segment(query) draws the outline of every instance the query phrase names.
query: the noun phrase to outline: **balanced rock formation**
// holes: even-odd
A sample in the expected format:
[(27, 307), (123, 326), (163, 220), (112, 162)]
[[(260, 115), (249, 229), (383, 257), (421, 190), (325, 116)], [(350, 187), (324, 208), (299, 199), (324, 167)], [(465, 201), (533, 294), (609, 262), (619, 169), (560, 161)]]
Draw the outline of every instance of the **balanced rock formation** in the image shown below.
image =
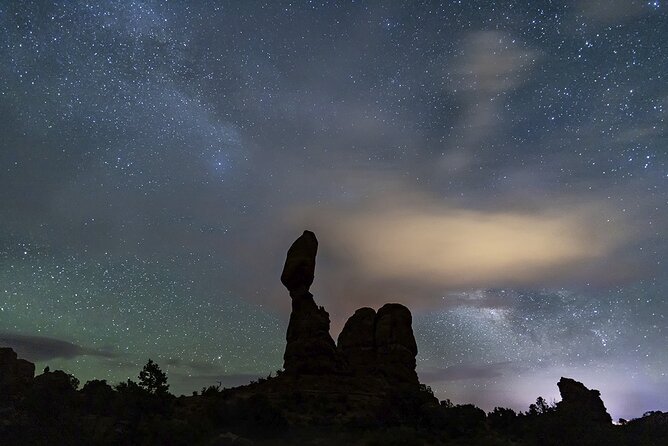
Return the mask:
[(330, 322), (329, 315), (324, 308), (317, 306), (309, 289), (313, 282), (318, 244), (315, 234), (309, 231), (305, 231), (289, 248), (281, 277), (281, 281), (288, 290), (292, 299), (292, 309), (287, 334), (287, 343), (284, 355), (284, 371), (290, 375), (351, 375), (361, 377), (372, 377), (393, 386), (399, 384), (419, 385), (418, 378), (415, 371), (417, 347), (412, 328), (412, 315), (406, 306), (394, 303), (385, 305), (377, 311), (370, 308), (360, 308), (347, 321), (339, 337), (337, 346), (329, 334)]
[(600, 397), (600, 392), (594, 389), (590, 390), (581, 383), (572, 379), (562, 377), (557, 384), (562, 398), (561, 402), (557, 403), (557, 407), (559, 412), (581, 422), (585, 422), (606, 424), (610, 424), (612, 420), (605, 407), (603, 402)]
[(35, 365), (24, 359), (19, 359), (17, 355), (12, 348), (0, 348), (0, 400), (7, 397), (14, 398), (23, 393), (31, 384), (33, 380), (35, 371)]
[(358, 310), (347, 321), (338, 339), (338, 348), (347, 361), (352, 371), (357, 375), (376, 373), (383, 376), (393, 384), (397, 383), (418, 384), (418, 378), (415, 371), (416, 365), (417, 345), (413, 334), (411, 312), (402, 304), (390, 303), (383, 306), (377, 313), (372, 308), (362, 308)]
[(330, 323), (329, 315), (324, 308), (317, 306), (309, 289), (314, 280), (315, 260), (318, 244), (314, 232), (305, 231), (293, 244), (288, 251), (284, 268), (281, 277), (281, 281), (287, 288), (292, 299), (292, 307), (286, 339), (287, 343), (284, 355), (284, 371), (289, 374), (325, 374), (342, 372), (345, 368), (334, 342), (329, 333)]

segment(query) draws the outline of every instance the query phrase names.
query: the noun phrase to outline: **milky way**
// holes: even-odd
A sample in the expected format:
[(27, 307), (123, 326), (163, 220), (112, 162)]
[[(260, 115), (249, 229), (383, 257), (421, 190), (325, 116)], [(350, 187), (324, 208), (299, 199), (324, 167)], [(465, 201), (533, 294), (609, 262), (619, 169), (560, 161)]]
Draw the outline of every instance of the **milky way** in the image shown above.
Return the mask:
[(42, 367), (61, 368), (85, 380), (96, 378), (117, 382), (136, 375), (149, 356), (167, 370), (174, 393), (188, 393), (209, 384), (237, 385), (281, 368), (290, 299), (278, 280), (287, 247), (306, 227), (317, 233), (321, 243), (313, 293), (331, 314), (334, 336), (354, 309), (398, 300), (412, 309), (419, 350), (418, 373), (441, 399), (524, 409), (539, 395), (556, 400), (559, 376), (571, 376), (600, 391), (613, 417), (637, 417), (647, 410), (668, 410), (668, 314), (666, 265), (668, 221), (668, 78), (668, 5), (661, 1), (582, 1), (316, 2), (77, 2), (0, 2), (0, 340)]

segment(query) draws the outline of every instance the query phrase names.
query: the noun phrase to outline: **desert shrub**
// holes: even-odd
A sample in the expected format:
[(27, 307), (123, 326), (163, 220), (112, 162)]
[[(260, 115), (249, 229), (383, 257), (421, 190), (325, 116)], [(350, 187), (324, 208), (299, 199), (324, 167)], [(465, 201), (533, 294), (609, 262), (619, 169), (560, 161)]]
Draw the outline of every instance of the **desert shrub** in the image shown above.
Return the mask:
[(462, 405), (457, 405), (449, 408), (441, 406), (443, 413), (443, 427), (450, 435), (454, 437), (473, 434), (484, 429), (486, 420), (486, 415), (483, 410), (471, 404), (466, 404)]
[(112, 401), (114, 401), (116, 394), (106, 380), (91, 380), (86, 382), (80, 392), (83, 397), (83, 403), (85, 412), (93, 414), (106, 415), (111, 415)]
[(517, 415), (514, 410), (509, 408), (495, 407), (494, 410), (487, 415), (488, 426), (489, 425), (491, 429), (504, 433), (508, 433), (517, 425)]

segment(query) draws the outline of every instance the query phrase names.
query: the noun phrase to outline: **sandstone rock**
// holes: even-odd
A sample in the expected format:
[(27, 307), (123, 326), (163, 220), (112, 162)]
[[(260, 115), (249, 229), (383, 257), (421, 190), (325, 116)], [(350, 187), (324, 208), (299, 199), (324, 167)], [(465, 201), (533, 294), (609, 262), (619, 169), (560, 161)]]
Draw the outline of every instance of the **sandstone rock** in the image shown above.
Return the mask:
[(386, 304), (376, 313), (372, 308), (361, 308), (347, 321), (336, 345), (329, 334), (330, 322), (329, 315), (324, 308), (317, 306), (309, 289), (313, 282), (318, 244), (315, 234), (309, 231), (305, 232), (291, 245), (280, 280), (289, 291), (292, 299), (292, 310), (286, 337), (287, 343), (284, 355), (284, 368), (287, 374), (313, 375), (344, 374), (352, 372), (356, 375), (379, 375), (391, 383), (419, 384), (415, 370), (417, 347), (413, 333), (411, 312), (401, 304)]
[(362, 308), (358, 310), (347, 321), (338, 339), (338, 348), (347, 361), (353, 373), (357, 375), (372, 374), (380, 374), (393, 384), (402, 383), (413, 385), (418, 385), (418, 379), (415, 371), (416, 363), (417, 347), (412, 328), (412, 317), (409, 309), (400, 304), (386, 304), (376, 313), (372, 308)]
[(368, 307), (364, 307), (357, 310), (346, 322), (343, 329), (338, 338), (338, 349), (346, 359), (352, 371), (357, 374), (373, 373), (376, 365), (376, 348), (374, 338), (376, 311)]
[(339, 355), (334, 342), (329, 333), (330, 323), (329, 314), (321, 307), (317, 306), (309, 289), (314, 279), (315, 259), (318, 244), (314, 233), (305, 230), (303, 235), (298, 238), (289, 249), (281, 278), (282, 282), (288, 289), (292, 298), (292, 310), (286, 337), (287, 343), (284, 355), (284, 368), (286, 373), (297, 374), (319, 374), (336, 373), (344, 370), (344, 364)]
[(27, 387), (29, 387), (33, 380), (35, 369), (34, 364), (24, 359), (18, 359), (17, 355), (12, 348), (0, 348), (0, 397), (4, 396), (14, 398), (23, 393)]
[(342, 369), (342, 365), (337, 353), (336, 346), (329, 333), (330, 323), (329, 314), (321, 307), (317, 307), (312, 296), (303, 296), (301, 297), (293, 297), (292, 309), (286, 337), (287, 342), (284, 357), (284, 369), (287, 373), (304, 374), (321, 374), (334, 373)]
[(291, 296), (308, 294), (309, 289), (314, 279), (315, 262), (318, 246), (318, 242), (313, 232), (309, 231), (305, 231), (289, 248), (281, 277), (281, 281), (285, 287), (289, 290)]
[(385, 305), (378, 310), (375, 321), (375, 329), (374, 336), (379, 370), (390, 380), (410, 384), (419, 384), (416, 372), (416, 363), (417, 347), (412, 328), (412, 317), (409, 309), (400, 304), (393, 303)]
[(563, 400), (556, 405), (559, 412), (565, 415), (569, 415), (580, 421), (597, 423), (610, 424), (612, 420), (605, 407), (603, 402), (600, 397), (600, 392), (594, 389), (590, 390), (581, 383), (572, 379), (562, 377), (558, 383), (559, 390)]

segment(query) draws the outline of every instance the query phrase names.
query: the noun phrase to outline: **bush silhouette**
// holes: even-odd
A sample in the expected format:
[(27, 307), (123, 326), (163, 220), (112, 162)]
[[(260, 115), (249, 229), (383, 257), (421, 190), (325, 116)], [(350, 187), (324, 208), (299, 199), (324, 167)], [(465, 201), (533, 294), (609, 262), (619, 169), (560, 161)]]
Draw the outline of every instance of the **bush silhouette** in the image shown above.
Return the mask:
[(490, 428), (500, 431), (505, 433), (511, 430), (516, 423), (517, 419), (517, 415), (513, 409), (500, 407), (495, 407), (493, 411), (489, 413), (487, 417)]
[(106, 380), (93, 380), (86, 382), (80, 392), (84, 398), (84, 403), (85, 407), (89, 413), (104, 415), (108, 415), (112, 413), (110, 404), (115, 398), (116, 394)]

